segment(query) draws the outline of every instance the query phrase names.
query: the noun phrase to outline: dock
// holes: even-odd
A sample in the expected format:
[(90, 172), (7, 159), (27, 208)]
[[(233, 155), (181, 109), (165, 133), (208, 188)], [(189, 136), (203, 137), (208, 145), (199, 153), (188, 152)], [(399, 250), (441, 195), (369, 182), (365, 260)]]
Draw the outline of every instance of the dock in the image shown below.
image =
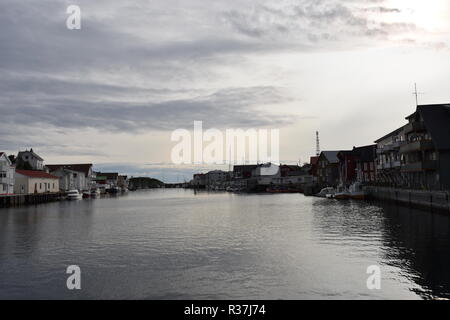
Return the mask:
[(433, 211), (438, 211), (450, 214), (450, 192), (440, 191), (429, 191), (415, 190), (381, 187), (367, 186), (365, 189), (371, 198), (375, 200), (394, 202), (398, 204), (421, 208), (422, 209), (427, 209)]
[(0, 208), (10, 207), (14, 207), (24, 205), (30, 205), (50, 202), (57, 201), (61, 199), (63, 195), (62, 193), (43, 193), (39, 194), (24, 194), (12, 195), (0, 196)]

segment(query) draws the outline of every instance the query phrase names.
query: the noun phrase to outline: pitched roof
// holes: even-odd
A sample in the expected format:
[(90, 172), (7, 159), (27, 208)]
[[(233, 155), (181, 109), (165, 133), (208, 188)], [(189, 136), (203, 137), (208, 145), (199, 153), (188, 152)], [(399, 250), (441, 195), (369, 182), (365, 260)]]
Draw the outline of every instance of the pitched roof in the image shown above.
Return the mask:
[(327, 162), (334, 163), (339, 163), (339, 160), (337, 156), (340, 151), (322, 151), (321, 154), (322, 155), (329, 161)]
[(439, 150), (446, 150), (450, 149), (450, 104), (442, 104), (440, 105), (421, 105), (417, 107), (417, 112), (419, 112), (425, 124), (425, 126), (431, 137), (435, 146)]
[(392, 136), (396, 136), (397, 135), (403, 130), (406, 125), (403, 126), (395, 130), (380, 138), (373, 142), (378, 143), (383, 140)]
[(59, 180), (59, 177), (49, 174), (43, 171), (23, 170), (16, 170), (16, 173), (21, 174), (21, 175), (33, 178), (38, 178), (55, 179)]
[(86, 177), (88, 177), (90, 169), (91, 169), (93, 165), (91, 164), (56, 164), (54, 165), (46, 165), (50, 172), (56, 171), (62, 168), (71, 170), (73, 171), (82, 172), (84, 173)]
[(26, 153), (30, 153), (36, 158), (41, 161), (44, 161), (44, 159), (43, 159), (32, 150), (34, 149), (31, 149), (28, 151), (29, 150), (21, 151), (18, 153), (18, 157), (20, 157), (21, 154)]
[(358, 157), (360, 161), (365, 162), (372, 162), (375, 160), (376, 156), (376, 151), (377, 145), (367, 145), (369, 146), (355, 147), (353, 149), (353, 153)]

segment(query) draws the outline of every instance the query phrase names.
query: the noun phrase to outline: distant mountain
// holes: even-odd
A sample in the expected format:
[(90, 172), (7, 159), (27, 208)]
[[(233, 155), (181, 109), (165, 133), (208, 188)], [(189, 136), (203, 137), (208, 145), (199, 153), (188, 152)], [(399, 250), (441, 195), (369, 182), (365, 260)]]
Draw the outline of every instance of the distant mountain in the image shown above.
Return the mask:
[(147, 189), (156, 188), (160, 188), (164, 186), (164, 183), (160, 180), (148, 177), (137, 177), (133, 178), (129, 178), (129, 190)]

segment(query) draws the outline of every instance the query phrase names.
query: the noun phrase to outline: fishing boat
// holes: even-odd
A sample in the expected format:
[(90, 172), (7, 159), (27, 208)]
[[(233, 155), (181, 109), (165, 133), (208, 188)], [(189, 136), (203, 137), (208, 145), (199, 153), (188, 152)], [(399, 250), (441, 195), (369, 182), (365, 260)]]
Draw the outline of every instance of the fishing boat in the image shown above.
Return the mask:
[(82, 199), (82, 195), (80, 194), (78, 190), (74, 189), (69, 191), (68, 191), (66, 195), (66, 198), (69, 200), (78, 200)]
[(363, 200), (365, 199), (367, 195), (365, 191), (363, 190), (362, 185), (361, 183), (357, 182), (356, 182), (352, 184), (349, 189), (350, 198), (352, 199), (359, 200)]
[(348, 189), (342, 186), (339, 186), (334, 196), (334, 199), (341, 200), (345, 200), (350, 199), (350, 192), (347, 190)]
[(84, 191), (82, 194), (82, 198), (84, 199), (89, 198), (91, 198), (91, 194), (90, 191)]

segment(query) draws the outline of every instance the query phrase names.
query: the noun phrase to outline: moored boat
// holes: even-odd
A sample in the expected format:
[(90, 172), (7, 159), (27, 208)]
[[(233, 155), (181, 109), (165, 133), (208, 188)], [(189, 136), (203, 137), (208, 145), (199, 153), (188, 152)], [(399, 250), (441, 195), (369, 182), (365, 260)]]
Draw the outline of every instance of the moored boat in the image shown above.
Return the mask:
[(82, 195), (80, 194), (78, 190), (74, 189), (73, 190), (69, 190), (66, 195), (66, 198), (69, 200), (78, 200), (82, 199)]
[(336, 192), (334, 196), (334, 199), (341, 200), (345, 200), (350, 199), (350, 193), (345, 187), (341, 186), (340, 186)]
[(100, 197), (101, 193), (99, 188), (93, 188), (92, 190), (91, 188), (90, 194), (92, 198), (95, 198)]
[(82, 194), (82, 196), (84, 199), (89, 198), (91, 198), (91, 193), (88, 191), (84, 191)]
[(332, 198), (334, 195), (336, 191), (335, 190), (333, 187), (325, 187), (327, 188), (323, 188), (320, 192), (316, 194), (317, 197), (328, 198)]
[(365, 191), (363, 189), (361, 183), (357, 182), (356, 182), (352, 184), (349, 189), (350, 198), (352, 199), (359, 200), (364, 200), (366, 197), (367, 196)]

